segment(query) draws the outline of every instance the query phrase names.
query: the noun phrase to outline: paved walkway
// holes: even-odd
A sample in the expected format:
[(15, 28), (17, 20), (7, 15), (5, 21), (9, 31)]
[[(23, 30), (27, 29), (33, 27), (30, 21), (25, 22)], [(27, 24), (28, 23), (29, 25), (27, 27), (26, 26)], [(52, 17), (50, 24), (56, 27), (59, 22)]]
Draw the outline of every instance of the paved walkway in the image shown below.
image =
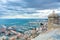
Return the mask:
[(59, 32), (60, 29), (53, 29), (55, 30), (51, 30), (45, 33), (41, 34), (35, 38), (31, 40), (60, 40), (60, 30)]

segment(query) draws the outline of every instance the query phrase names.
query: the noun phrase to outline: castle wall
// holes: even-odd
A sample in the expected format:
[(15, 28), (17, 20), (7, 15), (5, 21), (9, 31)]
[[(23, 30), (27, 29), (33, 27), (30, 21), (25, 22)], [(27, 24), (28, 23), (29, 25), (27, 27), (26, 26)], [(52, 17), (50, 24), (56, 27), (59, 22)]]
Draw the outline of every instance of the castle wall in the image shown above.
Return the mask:
[(59, 28), (60, 26), (60, 16), (55, 16), (51, 15), (53, 16), (48, 17), (48, 29), (55, 28)]

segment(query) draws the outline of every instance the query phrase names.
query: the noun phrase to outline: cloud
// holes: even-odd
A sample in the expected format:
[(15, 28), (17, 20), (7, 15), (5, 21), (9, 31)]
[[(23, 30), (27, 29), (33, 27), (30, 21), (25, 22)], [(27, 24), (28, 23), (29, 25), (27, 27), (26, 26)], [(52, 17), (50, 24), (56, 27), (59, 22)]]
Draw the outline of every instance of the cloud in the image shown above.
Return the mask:
[(53, 9), (57, 12), (55, 13), (59, 13), (60, 9), (60, 2), (59, 2), (56, 0), (44, 0), (46, 1), (42, 0), (0, 0), (0, 18), (46, 18), (47, 17), (49, 13), (51, 13)]
[(60, 13), (59, 7), (58, 9), (50, 9), (40, 10), (34, 10), (38, 13), (27, 14), (29, 13), (23, 14), (20, 15), (15, 12), (15, 14), (13, 11), (13, 15), (11, 12), (11, 15), (9, 11), (9, 13), (10, 15), (5, 16), (1, 16), (0, 18), (9, 18), (7, 19), (13, 18), (11, 19), (18, 18), (47, 18), (50, 13), (52, 13), (53, 10), (55, 10), (56, 13)]
[(56, 8), (60, 7), (60, 1), (58, 0), (1, 0), (0, 2), (5, 4), (9, 7), (10, 6), (18, 6), (26, 8), (30, 8), (43, 9), (49, 9)]
[(0, 3), (7, 3), (7, 0), (0, 0)]
[(59, 3), (58, 0), (24, 0), (28, 3), (28, 7), (40, 9), (46, 9), (51, 8), (49, 9), (54, 8), (60, 7), (60, 3), (59, 5), (60, 1)]

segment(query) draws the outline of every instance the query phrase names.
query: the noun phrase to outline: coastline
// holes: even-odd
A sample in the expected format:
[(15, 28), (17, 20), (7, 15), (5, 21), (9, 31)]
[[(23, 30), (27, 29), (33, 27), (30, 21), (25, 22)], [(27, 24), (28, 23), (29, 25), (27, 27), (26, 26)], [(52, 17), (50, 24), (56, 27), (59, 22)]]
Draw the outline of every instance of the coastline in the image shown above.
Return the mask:
[[(22, 40), (30, 40), (38, 36), (40, 33), (42, 33), (43, 31), (46, 31), (47, 29), (46, 26), (39, 27), (38, 29), (37, 28), (33, 28), (33, 29), (26, 31), (26, 33), (24, 32), (24, 34), (16, 31), (16, 30), (13, 30), (14, 29), (13, 27), (10, 27), (8, 28), (8, 31), (6, 31), (6, 29), (4, 28), (5, 30), (3, 30), (4, 35), (3, 36), (1, 36), (2, 38), (1, 38), (2, 40), (4, 39), (4, 40), (8, 39), (8, 40), (13, 40), (14, 39), (15, 40), (19, 39), (19, 40), (22, 39)], [(10, 33), (13, 33), (13, 36), (10, 36), (11, 34)], [(10, 36), (10, 37), (9, 36)]]

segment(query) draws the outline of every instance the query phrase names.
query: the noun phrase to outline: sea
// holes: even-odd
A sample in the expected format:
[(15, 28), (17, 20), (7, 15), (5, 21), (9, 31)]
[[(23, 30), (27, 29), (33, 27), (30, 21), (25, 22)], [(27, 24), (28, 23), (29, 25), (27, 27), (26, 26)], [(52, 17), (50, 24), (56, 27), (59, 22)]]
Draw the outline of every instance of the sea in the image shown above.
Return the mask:
[(5, 25), (3, 26), (7, 28), (10, 27), (15, 27), (16, 30), (18, 30), (22, 32), (29, 30), (33, 28), (40, 27), (40, 24), (38, 23), (43, 23), (48, 21), (48, 19), (0, 19), (0, 28), (4, 27), (1, 25)]

